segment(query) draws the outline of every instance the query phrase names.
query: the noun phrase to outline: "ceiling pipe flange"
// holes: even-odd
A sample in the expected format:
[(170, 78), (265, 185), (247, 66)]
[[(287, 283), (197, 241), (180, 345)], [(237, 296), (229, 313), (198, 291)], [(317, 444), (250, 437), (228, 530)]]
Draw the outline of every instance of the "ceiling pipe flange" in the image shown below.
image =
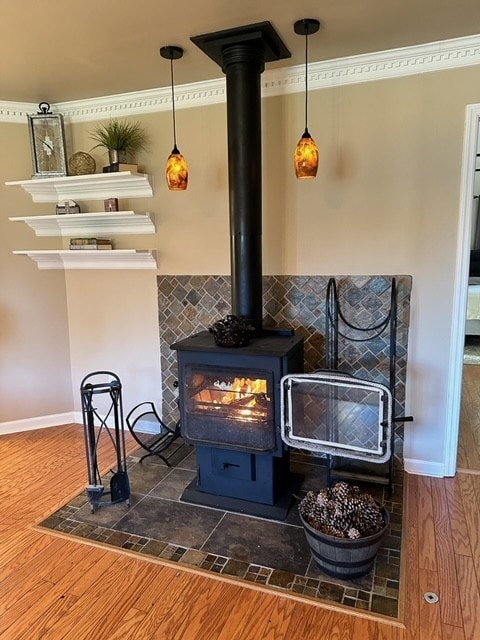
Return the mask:
[(292, 57), (291, 54), (270, 22), (264, 20), (264, 22), (233, 28), (189, 38), (209, 57), (221, 67), (223, 68), (223, 51), (225, 47), (242, 43), (247, 44), (255, 41), (261, 42), (264, 52), (264, 58), (266, 63)]

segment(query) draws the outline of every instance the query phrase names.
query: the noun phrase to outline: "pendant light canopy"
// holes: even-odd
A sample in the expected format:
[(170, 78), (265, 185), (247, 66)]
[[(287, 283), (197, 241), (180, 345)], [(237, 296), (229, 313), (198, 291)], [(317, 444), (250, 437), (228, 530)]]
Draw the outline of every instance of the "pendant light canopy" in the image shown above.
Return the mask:
[(294, 22), (294, 30), (296, 34), (301, 35), (305, 37), (305, 130), (296, 147), (294, 160), (296, 177), (302, 179), (315, 178), (318, 169), (319, 161), (319, 154), (318, 149), (314, 140), (311, 136), (308, 129), (308, 36), (318, 31), (320, 27), (320, 22), (312, 18), (305, 18)]
[(164, 58), (170, 60), (171, 80), (172, 104), (173, 132), (173, 137), (174, 145), (171, 153), (167, 160), (166, 171), (166, 177), (168, 188), (175, 191), (186, 190), (188, 185), (188, 167), (185, 159), (178, 149), (176, 141), (175, 97), (174, 94), (174, 83), (173, 60), (179, 59), (183, 57), (183, 49), (176, 46), (165, 46), (160, 49), (160, 55)]

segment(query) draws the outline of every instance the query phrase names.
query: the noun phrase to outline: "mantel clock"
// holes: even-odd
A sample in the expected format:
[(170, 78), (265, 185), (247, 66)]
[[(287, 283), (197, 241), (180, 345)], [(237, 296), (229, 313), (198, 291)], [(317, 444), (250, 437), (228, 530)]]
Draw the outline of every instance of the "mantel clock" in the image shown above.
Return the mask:
[(64, 124), (62, 114), (55, 114), (50, 111), (50, 105), (44, 101), (39, 104), (39, 110), (37, 114), (28, 114), (29, 130), (32, 154), (33, 170), (33, 177), (43, 178), (65, 176), (67, 175), (67, 169)]

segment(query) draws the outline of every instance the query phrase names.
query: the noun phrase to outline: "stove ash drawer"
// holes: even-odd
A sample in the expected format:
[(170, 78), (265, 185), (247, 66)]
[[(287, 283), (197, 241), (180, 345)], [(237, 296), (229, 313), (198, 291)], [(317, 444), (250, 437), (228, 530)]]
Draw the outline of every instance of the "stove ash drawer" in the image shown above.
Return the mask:
[(211, 465), (212, 473), (228, 478), (235, 478), (243, 480), (255, 480), (255, 457), (254, 455), (236, 451), (219, 449), (212, 449), (211, 454)]
[(284, 487), (285, 482), (288, 477), (288, 457), (279, 458), (271, 455), (254, 454), (250, 453), (211, 447), (196, 446), (196, 450), (198, 471), (197, 476), (197, 490), (215, 495), (226, 496), (266, 504), (275, 504)]

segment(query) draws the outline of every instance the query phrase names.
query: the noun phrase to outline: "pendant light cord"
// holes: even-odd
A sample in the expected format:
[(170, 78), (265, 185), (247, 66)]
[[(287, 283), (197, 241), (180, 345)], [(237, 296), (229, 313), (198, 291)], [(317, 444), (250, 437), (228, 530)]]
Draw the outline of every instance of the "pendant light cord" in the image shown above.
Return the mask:
[(308, 131), (308, 29), (305, 25), (305, 130)]
[(173, 55), (170, 59), (171, 77), (171, 83), (172, 105), (172, 110), (173, 128), (174, 148), (176, 148), (176, 126), (175, 109), (174, 86), (174, 80), (173, 59)]

